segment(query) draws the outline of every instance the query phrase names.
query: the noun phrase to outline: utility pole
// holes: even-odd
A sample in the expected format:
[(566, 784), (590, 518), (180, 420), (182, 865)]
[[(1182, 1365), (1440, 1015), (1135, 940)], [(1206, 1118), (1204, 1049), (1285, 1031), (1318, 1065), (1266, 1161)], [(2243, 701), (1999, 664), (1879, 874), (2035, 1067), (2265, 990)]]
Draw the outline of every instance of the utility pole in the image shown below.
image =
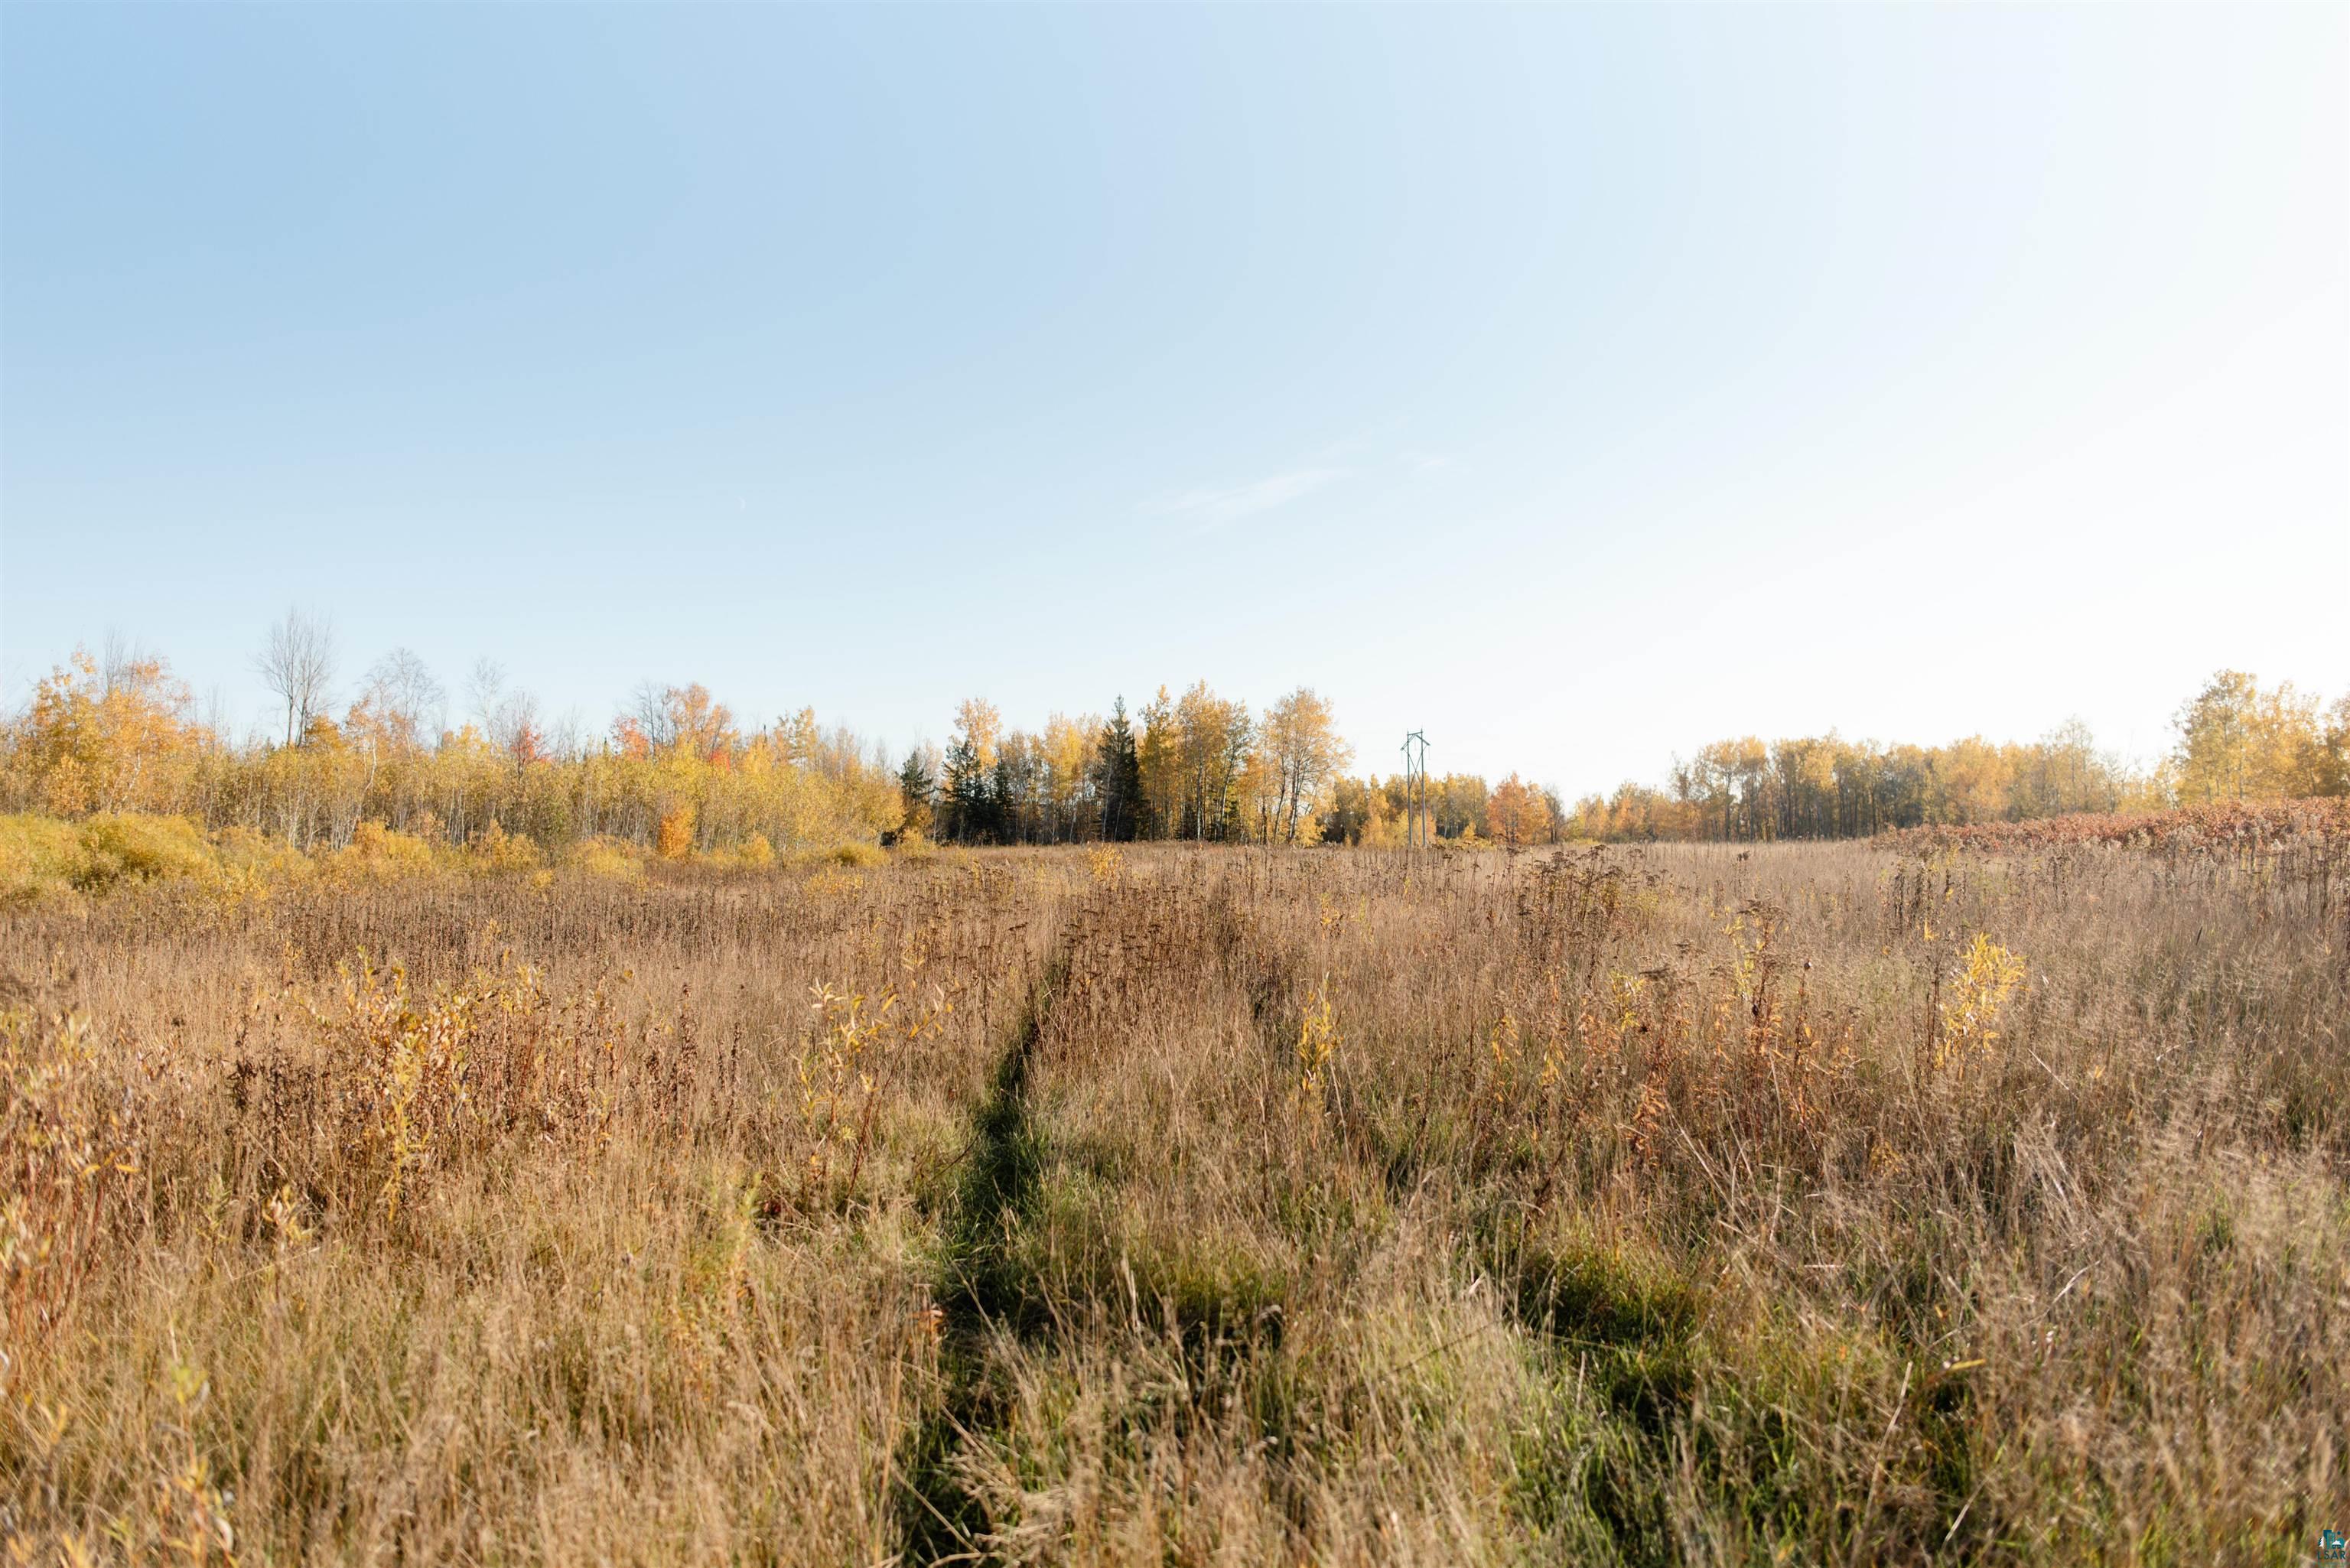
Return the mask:
[(1403, 744), (1407, 789), (1407, 849), (1426, 848), (1429, 843), (1427, 751), (1428, 745), (1422, 732), (1408, 732)]

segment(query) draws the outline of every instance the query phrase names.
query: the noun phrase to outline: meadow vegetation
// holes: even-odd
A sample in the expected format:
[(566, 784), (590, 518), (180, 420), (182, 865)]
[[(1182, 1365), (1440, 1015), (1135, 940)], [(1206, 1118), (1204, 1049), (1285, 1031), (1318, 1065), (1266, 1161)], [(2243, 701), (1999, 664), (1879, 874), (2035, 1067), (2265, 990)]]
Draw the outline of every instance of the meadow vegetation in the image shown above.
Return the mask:
[(1394, 848), (1415, 837), (1518, 848), (1574, 843), (1860, 838), (1882, 832), (2301, 797), (2350, 798), (2350, 693), (2333, 701), (2222, 670), (2178, 711), (2172, 753), (2144, 766), (2103, 753), (2077, 721), (2029, 742), (1964, 737), (1937, 747), (1820, 736), (1718, 740), (1674, 761), (1667, 787), (1631, 783), (1568, 805), (1555, 785), (1451, 771), (1427, 779), (1415, 799), (1401, 774), (1357, 774), (1332, 702), (1302, 686), (1257, 711), (1198, 681), (1177, 696), (1162, 686), (1130, 719), (1121, 698), (1107, 715), (1052, 713), (1039, 731), (1020, 730), (978, 697), (959, 704), (948, 745), (915, 744), (895, 763), (887, 749), (804, 709), (764, 725), (745, 721), (701, 685), (645, 684), (599, 732), (574, 718), (546, 722), (536, 700), (485, 663), (467, 681), (466, 717), (451, 725), (451, 695), (414, 653), (397, 649), (372, 665), (336, 716), (331, 636), (323, 625), (292, 614), (273, 628), (257, 669), (284, 702), (284, 732), (234, 739), (220, 712), (200, 719), (191, 691), (161, 658), (118, 643), (99, 657), (79, 649), (0, 723), (0, 814), (180, 816), (205, 835), (240, 834), (316, 854), (339, 853), (369, 826), (495, 860), (649, 854), (669, 861), (733, 859), (916, 838), (980, 845), (1174, 841)]
[(1827, 844), (1367, 853), (1156, 845), (790, 854), (728, 865), (608, 836), (487, 866), (476, 846), (376, 827), (317, 854), (151, 818), (11, 819), (9, 874), (43, 884), (0, 907), (0, 1532), (14, 1561), (1241, 1563), (2289, 1563), (2350, 1520), (2350, 815), (2338, 802)]

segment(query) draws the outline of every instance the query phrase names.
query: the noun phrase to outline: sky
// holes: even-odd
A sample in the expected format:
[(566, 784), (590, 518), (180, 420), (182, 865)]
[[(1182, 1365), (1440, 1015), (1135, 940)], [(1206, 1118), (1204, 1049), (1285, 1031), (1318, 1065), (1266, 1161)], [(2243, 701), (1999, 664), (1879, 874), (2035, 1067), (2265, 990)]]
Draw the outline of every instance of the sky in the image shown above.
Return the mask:
[(239, 730), (270, 722), (252, 653), (290, 605), (332, 619), (345, 693), (395, 644), (420, 651), (454, 692), (480, 658), (595, 732), (641, 681), (701, 682), (754, 721), (807, 706), (896, 746), (947, 736), (958, 701), (982, 695), (1023, 727), (1201, 680), (1260, 707), (1301, 683), (1332, 699), (1363, 771), (1391, 772), (1403, 731), (1424, 729), (1434, 771), (1519, 772), (1574, 794), (1664, 776), (1673, 754), (1730, 734), (2031, 738), (2075, 715), (2131, 756), (2160, 752), (2177, 706), (2222, 665), (2337, 694), (2350, 676), (2350, 14), (2337, 7), (1501, 7), (68, 6), (0, 6), (0, 693), (12, 705), (75, 646), (115, 633), (160, 652)]

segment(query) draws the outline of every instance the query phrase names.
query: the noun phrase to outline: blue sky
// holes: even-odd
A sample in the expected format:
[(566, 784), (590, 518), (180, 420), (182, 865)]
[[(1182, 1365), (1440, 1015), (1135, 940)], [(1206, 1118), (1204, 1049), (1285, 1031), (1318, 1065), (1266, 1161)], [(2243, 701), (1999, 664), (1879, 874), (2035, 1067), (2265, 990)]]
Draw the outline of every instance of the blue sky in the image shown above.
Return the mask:
[(249, 654), (289, 603), (332, 617), (347, 678), (395, 643), (418, 649), (454, 690), (479, 656), (593, 729), (641, 680), (701, 680), (754, 718), (808, 704), (898, 744), (943, 734), (957, 700), (983, 694), (1023, 725), (1201, 679), (1260, 704), (1303, 682), (1332, 697), (1366, 766), (1386, 771), (1401, 730), (1425, 727), (1437, 769), (1520, 770), (1576, 792), (1662, 774), (1672, 753), (1729, 732), (2029, 737), (2077, 712), (2109, 743), (2148, 753), (2201, 675), (2226, 663), (2334, 692), (2350, 686), (2350, 38), (2339, 8), (158, 7), (8, 5), (0, 21), (0, 675), (9, 701), (75, 644), (117, 629), (162, 651), (241, 726), (266, 721)]

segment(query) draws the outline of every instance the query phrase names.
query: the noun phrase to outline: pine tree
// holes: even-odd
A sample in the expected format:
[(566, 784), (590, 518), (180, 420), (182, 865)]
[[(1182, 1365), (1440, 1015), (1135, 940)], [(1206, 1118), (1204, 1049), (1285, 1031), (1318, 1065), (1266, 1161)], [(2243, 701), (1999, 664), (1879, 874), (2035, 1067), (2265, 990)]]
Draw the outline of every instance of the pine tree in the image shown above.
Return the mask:
[(904, 815), (901, 831), (918, 833), (927, 831), (931, 825), (936, 784), (921, 750), (910, 751), (898, 776)]
[(962, 842), (981, 842), (994, 836), (994, 804), (990, 769), (968, 737), (959, 736), (948, 748), (945, 763), (945, 799), (949, 811), (948, 836)]
[(1102, 837), (1114, 841), (1129, 841), (1137, 836), (1141, 794), (1141, 774), (1139, 748), (1121, 698), (1115, 704), (1112, 717), (1103, 727), (1098, 751), (1097, 791), (1101, 803)]

